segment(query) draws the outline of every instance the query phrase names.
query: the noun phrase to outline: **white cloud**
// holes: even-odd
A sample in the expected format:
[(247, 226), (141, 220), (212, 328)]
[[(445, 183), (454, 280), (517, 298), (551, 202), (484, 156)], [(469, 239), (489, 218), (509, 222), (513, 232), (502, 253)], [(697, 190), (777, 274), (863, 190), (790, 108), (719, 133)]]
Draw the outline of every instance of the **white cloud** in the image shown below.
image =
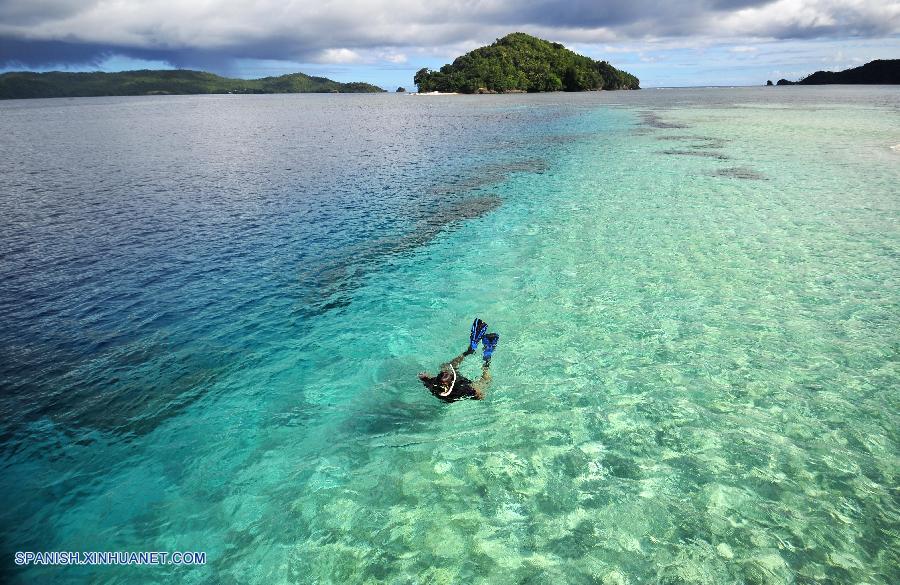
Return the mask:
[(327, 49), (321, 52), (318, 57), (311, 60), (311, 62), (333, 64), (343, 64), (358, 63), (364, 60), (358, 52), (344, 48), (337, 49)]
[(381, 59), (390, 63), (399, 64), (406, 63), (408, 59), (406, 55), (401, 53), (387, 53), (381, 55)]
[(893, 1), (881, 2), (866, 0), (778, 0), (772, 3), (740, 9), (725, 15), (715, 23), (728, 36), (747, 36), (759, 38), (809, 38), (833, 36), (873, 36), (897, 34), (900, 30), (900, 2)]

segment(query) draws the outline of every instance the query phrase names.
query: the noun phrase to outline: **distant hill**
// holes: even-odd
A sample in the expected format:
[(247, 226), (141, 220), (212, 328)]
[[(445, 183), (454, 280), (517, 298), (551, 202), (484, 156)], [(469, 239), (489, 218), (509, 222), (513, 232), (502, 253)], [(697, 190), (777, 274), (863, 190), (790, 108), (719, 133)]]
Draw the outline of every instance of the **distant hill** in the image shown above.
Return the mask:
[(794, 85), (851, 84), (900, 84), (900, 58), (890, 60), (875, 60), (859, 67), (853, 68), (838, 72), (818, 71), (796, 82), (791, 82), (784, 79), (779, 80), (777, 85)]
[(414, 80), (420, 92), (498, 93), (509, 92), (579, 91), (606, 89), (639, 89), (639, 80), (629, 73), (616, 69), (605, 61), (596, 61), (568, 50), (562, 45), (522, 33), (512, 33), (487, 46), (476, 49), (454, 60), (452, 64), (445, 65), (438, 71), (422, 69), (416, 73)]
[(15, 72), (0, 74), (0, 99), (67, 97), (122, 96), (180, 94), (223, 94), (227, 93), (248, 94), (292, 93), (367, 93), (384, 92), (381, 88), (365, 83), (342, 83), (321, 77), (314, 77), (299, 73), (251, 80), (231, 79), (200, 71), (182, 70), (140, 70), (114, 73), (91, 72), (81, 73), (51, 72), (47, 73)]

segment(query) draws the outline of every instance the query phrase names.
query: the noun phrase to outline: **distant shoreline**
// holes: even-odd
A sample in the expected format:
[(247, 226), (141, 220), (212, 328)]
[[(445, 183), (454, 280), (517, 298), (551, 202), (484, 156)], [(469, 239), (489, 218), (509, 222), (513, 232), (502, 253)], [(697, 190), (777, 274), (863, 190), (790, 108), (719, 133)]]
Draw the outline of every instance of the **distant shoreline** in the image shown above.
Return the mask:
[[(409, 92), (397, 94), (384, 91), (344, 91), (322, 90), (300, 91), (189, 91), (178, 92), (162, 91), (150, 91), (143, 93), (104, 93), (52, 95), (8, 96), (2, 94), (2, 75), (0, 75), (0, 101), (6, 101), (36, 99), (64, 99), (107, 97), (159, 97), (196, 96), (289, 95), (364, 94), (383, 94), (428, 97), (493, 95), (529, 95), (545, 93), (560, 94), (585, 93), (602, 93), (610, 90), (596, 90), (581, 92), (556, 91), (552, 92), (502, 92), (465, 94), (458, 92)], [(645, 91), (692, 90), (763, 89), (767, 87), (763, 85), (703, 85), (699, 86), (651, 86), (642, 89)], [(865, 87), (896, 87), (896, 84), (815, 84), (814, 87), (833, 87), (842, 88)], [(801, 86), (802, 84), (793, 83), (789, 86)]]
[(771, 80), (767, 81), (766, 86), (801, 85), (893, 85), (900, 84), (900, 59), (876, 59), (861, 66), (836, 72), (826, 71), (817, 71), (797, 81), (791, 81), (782, 78), (773, 84)]
[(342, 83), (327, 78), (311, 76), (301, 73), (255, 79), (237, 79), (222, 77), (208, 72), (187, 70), (138, 70), (111, 73), (99, 72), (12, 72), (0, 74), (0, 99), (31, 99), (69, 97), (103, 97), (126, 96), (247, 94), (314, 93), (384, 93), (385, 89), (363, 82)]

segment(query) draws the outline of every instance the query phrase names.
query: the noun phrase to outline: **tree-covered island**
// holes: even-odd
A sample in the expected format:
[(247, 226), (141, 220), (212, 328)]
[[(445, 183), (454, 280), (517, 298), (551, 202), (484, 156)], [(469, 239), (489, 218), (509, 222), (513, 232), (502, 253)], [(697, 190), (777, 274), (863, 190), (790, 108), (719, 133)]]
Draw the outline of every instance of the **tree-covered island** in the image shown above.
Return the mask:
[(362, 82), (341, 83), (322, 77), (310, 76), (300, 73), (257, 79), (232, 79), (201, 71), (183, 70), (139, 70), (112, 73), (96, 72), (50, 72), (46, 73), (24, 72), (13, 72), (0, 75), (0, 99), (113, 96), (163, 95), (174, 94), (260, 94), (283, 93), (366, 93), (385, 92), (382, 88)]
[(437, 71), (424, 68), (415, 73), (414, 81), (420, 92), (495, 93), (514, 92), (581, 91), (623, 89), (639, 89), (639, 80), (635, 76), (617, 69), (605, 61), (596, 61), (567, 49), (559, 43), (551, 42), (523, 33), (512, 33), (487, 46), (481, 47), (457, 58)]
[(817, 71), (795, 82), (784, 79), (778, 80), (777, 85), (817, 85), (840, 84), (900, 84), (900, 59), (892, 59), (888, 60), (875, 60), (858, 67), (836, 72), (826, 71)]

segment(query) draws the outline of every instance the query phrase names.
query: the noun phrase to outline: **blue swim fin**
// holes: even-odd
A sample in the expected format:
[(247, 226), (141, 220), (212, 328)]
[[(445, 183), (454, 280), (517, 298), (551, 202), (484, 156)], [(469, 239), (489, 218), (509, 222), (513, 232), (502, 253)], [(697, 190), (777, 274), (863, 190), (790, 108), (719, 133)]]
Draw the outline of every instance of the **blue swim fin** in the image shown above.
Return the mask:
[(485, 363), (489, 363), (493, 353), (497, 346), (500, 337), (498, 333), (491, 333), (483, 336), (482, 342), (484, 347), (483, 355)]
[(474, 352), (477, 348), (479, 343), (485, 335), (489, 326), (477, 317), (473, 322), (470, 337), (470, 351)]

